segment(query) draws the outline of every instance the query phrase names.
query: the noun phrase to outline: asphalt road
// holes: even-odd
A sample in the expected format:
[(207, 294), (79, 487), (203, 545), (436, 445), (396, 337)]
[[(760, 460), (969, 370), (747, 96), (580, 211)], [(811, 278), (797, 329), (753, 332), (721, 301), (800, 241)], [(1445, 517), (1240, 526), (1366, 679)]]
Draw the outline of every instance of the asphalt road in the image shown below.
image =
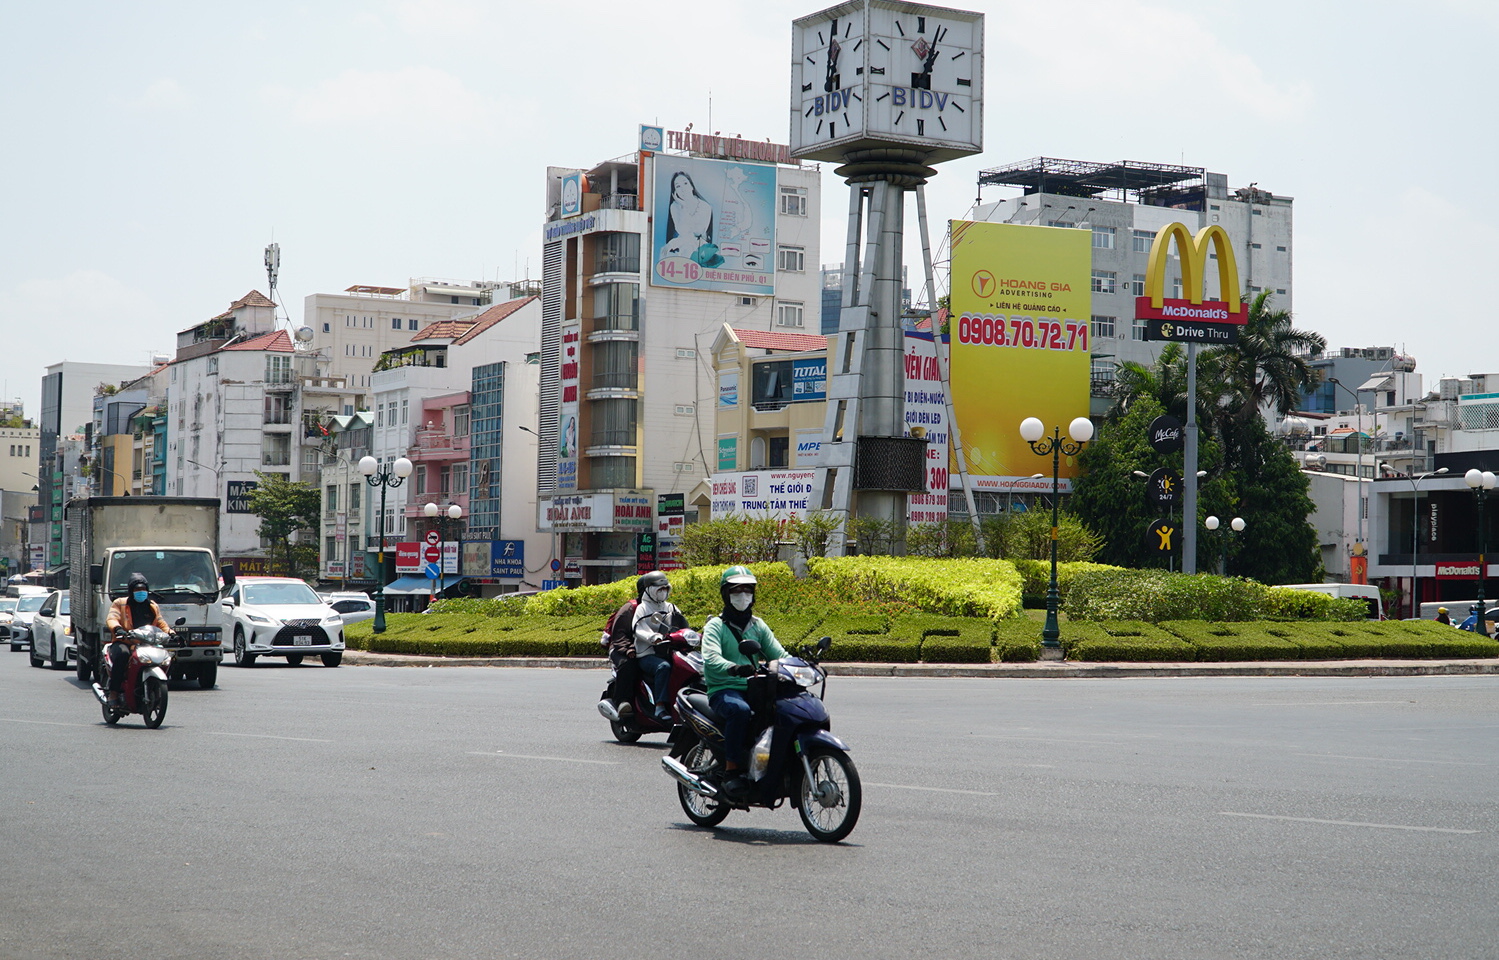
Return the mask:
[(281, 666), (221, 670), (217, 691), (176, 684), (164, 728), (104, 727), (95, 701), (66, 674), (28, 668), (25, 655), (0, 653), (0, 958), (484, 958), (714, 956), (1129, 958), (1467, 958), (1499, 956), (1499, 678), (834, 679), (828, 693), (836, 731), (851, 743), (866, 786), (863, 819), (844, 845), (814, 843), (791, 808), (733, 815), (715, 832), (690, 826), (659, 763), (663, 737), (619, 746), (593, 708), (603, 675), (583, 670)]

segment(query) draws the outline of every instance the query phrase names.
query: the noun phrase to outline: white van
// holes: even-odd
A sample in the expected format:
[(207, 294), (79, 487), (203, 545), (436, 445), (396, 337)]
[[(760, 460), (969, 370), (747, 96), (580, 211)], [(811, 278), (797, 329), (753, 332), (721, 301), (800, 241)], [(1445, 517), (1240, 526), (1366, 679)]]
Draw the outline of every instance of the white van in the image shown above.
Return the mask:
[(1280, 588), (1322, 593), (1337, 598), (1354, 598), (1364, 600), (1369, 609), (1368, 620), (1384, 620), (1384, 613), (1379, 588), (1372, 584), (1325, 583), (1310, 583), (1308, 584), (1288, 584), (1276, 585)]

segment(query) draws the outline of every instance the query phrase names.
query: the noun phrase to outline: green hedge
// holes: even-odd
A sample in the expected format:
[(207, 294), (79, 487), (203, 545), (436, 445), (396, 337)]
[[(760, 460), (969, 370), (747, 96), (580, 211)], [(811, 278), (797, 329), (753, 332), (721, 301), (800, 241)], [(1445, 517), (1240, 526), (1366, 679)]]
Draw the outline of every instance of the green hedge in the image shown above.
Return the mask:
[(1129, 661), (1191, 661), (1196, 659), (1196, 650), (1181, 638), (1155, 625), (1139, 621), (1070, 622), (1064, 633), (1063, 646), (1066, 657), (1071, 660), (1102, 662)]
[(994, 641), (993, 660), (1001, 662), (1032, 662), (1040, 660), (1042, 624), (1026, 619), (1012, 619), (996, 623), (994, 629)]
[(1242, 622), (1315, 617), (1324, 620), (1351, 621), (1363, 619), (1368, 612), (1362, 601), (1331, 598), (1322, 594), (1268, 587), (1255, 581), (1204, 574), (1179, 574), (1156, 570), (1130, 569), (1098, 569), (1080, 572), (1074, 577), (1066, 611), (1071, 620), (1135, 620), (1156, 623), (1183, 620), (1201, 620), (1213, 622)]
[(833, 558), (810, 558), (807, 563), (810, 578), (825, 585), (840, 603), (891, 602), (906, 604), (926, 612), (961, 617), (982, 617), (998, 621), (1014, 616), (1021, 608), (1021, 578), (1014, 565), (1007, 560), (860, 556)]
[[(1028, 604), (1038, 600), (1043, 604), (1050, 586), (1050, 560), (1014, 559), (1013, 563), (1023, 579), (1023, 594)], [(1065, 606), (1076, 578), (1081, 574), (1126, 569), (1109, 565), (1078, 561), (1057, 564), (1058, 590), (1061, 602)]]

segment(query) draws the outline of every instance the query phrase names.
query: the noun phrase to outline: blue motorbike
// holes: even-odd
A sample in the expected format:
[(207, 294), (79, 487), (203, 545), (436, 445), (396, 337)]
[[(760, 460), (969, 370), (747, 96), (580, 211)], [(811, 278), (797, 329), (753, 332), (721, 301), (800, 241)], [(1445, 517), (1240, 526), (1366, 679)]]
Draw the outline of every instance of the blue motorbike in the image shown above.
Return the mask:
[[(671, 733), (669, 754), (662, 759), (663, 769), (676, 780), (680, 805), (694, 825), (716, 827), (733, 809), (777, 808), (787, 799), (796, 807), (808, 832), (819, 841), (833, 843), (845, 839), (857, 823), (862, 803), (862, 782), (845, 743), (830, 732), (830, 719), (825, 707), (826, 673), (818, 663), (832, 641), (824, 636), (814, 648), (803, 648), (798, 654), (771, 661), (760, 661), (761, 645), (753, 639), (742, 640), (739, 649), (756, 666), (756, 674), (747, 680), (746, 699), (753, 709), (750, 731), (760, 731), (751, 750), (747, 776), (752, 785), (745, 797), (730, 797), (724, 790), (725, 739), (720, 722), (702, 691), (683, 690), (677, 695), (677, 714), (682, 720)], [(818, 695), (811, 691), (820, 684)]]

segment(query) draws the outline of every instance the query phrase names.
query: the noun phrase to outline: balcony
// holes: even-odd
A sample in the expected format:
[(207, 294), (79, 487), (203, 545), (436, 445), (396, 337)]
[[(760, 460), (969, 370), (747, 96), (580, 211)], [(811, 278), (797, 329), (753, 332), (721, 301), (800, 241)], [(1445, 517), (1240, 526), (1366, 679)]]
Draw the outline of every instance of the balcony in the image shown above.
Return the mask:
[(440, 508), (444, 509), (450, 504), (455, 504), (462, 508), (465, 517), (469, 512), (469, 501), (467, 493), (460, 493), (459, 492), (441, 492), (414, 494), (404, 509), (405, 517), (410, 518), (425, 518), (425, 506), (429, 503), (435, 504)]
[(599, 209), (634, 210), (639, 209), (638, 196), (634, 194), (620, 193), (601, 195), (599, 199)]
[(413, 444), (408, 453), (410, 459), (416, 462), (451, 459), (468, 459), (471, 439), (467, 436), (456, 436), (440, 430), (418, 430)]

